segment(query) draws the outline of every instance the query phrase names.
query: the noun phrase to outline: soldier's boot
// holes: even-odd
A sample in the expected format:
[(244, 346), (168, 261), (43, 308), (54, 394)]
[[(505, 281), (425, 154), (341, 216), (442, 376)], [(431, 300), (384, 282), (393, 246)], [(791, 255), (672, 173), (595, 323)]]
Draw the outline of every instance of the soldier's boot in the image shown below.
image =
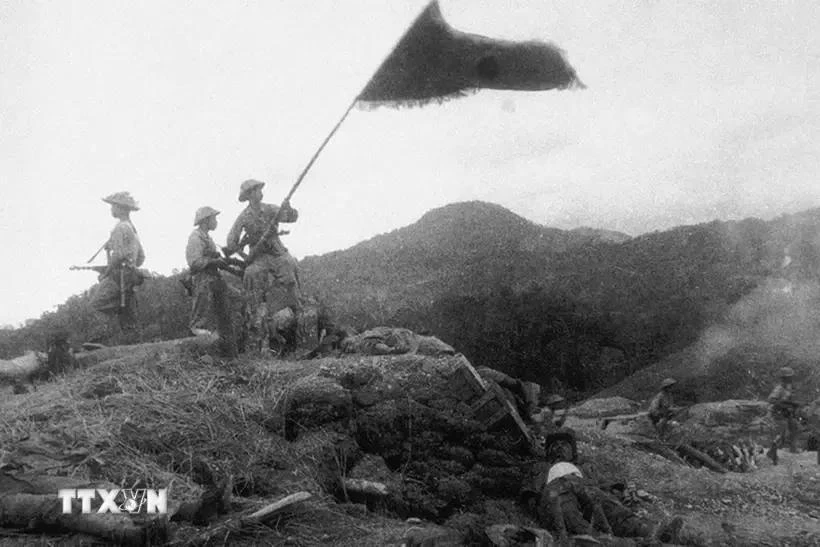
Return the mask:
[(778, 463), (777, 447), (777, 443), (775, 442), (774, 441), (767, 452), (767, 456), (772, 460), (773, 465), (777, 465)]

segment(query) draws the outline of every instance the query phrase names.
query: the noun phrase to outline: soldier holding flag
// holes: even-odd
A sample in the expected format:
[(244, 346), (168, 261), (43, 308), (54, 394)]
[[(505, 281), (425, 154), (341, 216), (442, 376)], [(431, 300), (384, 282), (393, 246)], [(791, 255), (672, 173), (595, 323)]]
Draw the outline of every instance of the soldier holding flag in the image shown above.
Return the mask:
[(281, 332), (291, 330), (288, 334), (295, 336), (295, 329), (287, 329), (278, 323), (282, 317), (293, 319), (302, 309), (297, 276), (297, 263), (279, 239), (278, 222), (296, 223), (299, 212), (291, 207), (287, 198), (280, 207), (262, 202), (264, 182), (248, 179), (241, 184), (238, 200), (248, 202), (246, 209), (242, 211), (229, 232), (225, 251), (227, 255), (242, 251), (243, 245), (251, 245), (244, 276), (246, 337), (248, 349), (262, 351), (285, 349), (274, 345), (294, 344), (295, 340), (282, 340)]

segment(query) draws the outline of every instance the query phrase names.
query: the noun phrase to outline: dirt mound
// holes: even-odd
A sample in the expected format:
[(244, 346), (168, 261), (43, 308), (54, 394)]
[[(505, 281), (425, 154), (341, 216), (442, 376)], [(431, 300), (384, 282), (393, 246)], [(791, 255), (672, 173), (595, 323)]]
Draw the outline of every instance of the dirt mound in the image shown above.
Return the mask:
[[(295, 383), (277, 408), (286, 438), (295, 439), (306, 432), (328, 428), (348, 434), (363, 452), (381, 461), (382, 479), (392, 486), (381, 504), (402, 516), (419, 516), (441, 523), (457, 512), (484, 513), (483, 505), (487, 499), (504, 498), (514, 505), (524, 477), (529, 444), (514, 431), (501, 428), (490, 431), (477, 418), (472, 408), (459, 398), (453, 387), (454, 372), (469, 364), (462, 355), (435, 357), (415, 355), (384, 356), (374, 357), (346, 357), (321, 359), (310, 375)], [(355, 469), (358, 460), (346, 461), (345, 473)]]
[[(0, 400), (0, 466), (6, 471), (48, 474), (109, 482), (121, 487), (169, 488), (169, 504), (196, 500), (207, 487), (227, 475), (234, 476), (235, 507), (258, 507), (299, 490), (315, 496), (299, 513), (231, 538), (232, 544), (381, 545), (412, 543), (408, 538), (455, 537), (464, 542), (486, 542), (488, 526), (538, 527), (516, 500), (531, 459), (510, 429), (488, 430), (452, 386), (452, 373), (464, 364), (460, 356), (427, 357), (418, 355), (367, 356), (355, 355), (311, 361), (222, 360), (195, 345), (187, 348), (133, 347), (122, 352), (111, 350), (111, 358), (37, 386), (37, 391)], [(636, 498), (633, 509), (659, 520), (681, 513), (687, 518), (687, 531), (702, 544), (812, 544), (818, 489), (816, 467), (806, 467), (807, 455), (783, 455), (783, 465), (753, 473), (720, 475), (675, 464), (594, 428), (596, 419), (589, 419), (592, 428), (582, 432), (580, 446), (585, 474), (600, 481), (623, 483), (647, 495)], [(203, 529), (172, 522), (173, 542), (197, 535)], [(767, 530), (751, 526), (750, 515), (779, 523)], [(720, 422), (723, 410), (704, 414), (704, 423)], [(372, 489), (370, 482), (384, 485), (386, 492)], [(404, 522), (410, 515), (424, 520)]]

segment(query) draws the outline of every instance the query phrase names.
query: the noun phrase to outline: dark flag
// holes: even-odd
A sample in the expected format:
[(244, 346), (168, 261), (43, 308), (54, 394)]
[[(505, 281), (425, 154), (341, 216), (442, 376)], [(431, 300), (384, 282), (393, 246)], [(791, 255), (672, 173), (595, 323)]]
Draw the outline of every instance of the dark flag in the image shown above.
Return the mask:
[(539, 41), (510, 41), (490, 38), (453, 29), (443, 18), (438, 3), (433, 0), (418, 17), (360, 94), (358, 100), (367, 104), (408, 105), (422, 105), (430, 102), (463, 96), (482, 88), (508, 90), (534, 91), (585, 87), (578, 78), (561, 49), (552, 44)]
[[(453, 29), (443, 19), (437, 1), (433, 0), (415, 20), (358, 96), (353, 99), (344, 113), (313, 155), (285, 198), (283, 204), (290, 199), (321, 152), (357, 103), (366, 106), (415, 106), (463, 96), (482, 88), (507, 90), (538, 91), (556, 89), (585, 88), (560, 48), (552, 44), (540, 41), (513, 41), (494, 39)], [(277, 214), (277, 218), (268, 228), (260, 240), (266, 239), (279, 219)]]

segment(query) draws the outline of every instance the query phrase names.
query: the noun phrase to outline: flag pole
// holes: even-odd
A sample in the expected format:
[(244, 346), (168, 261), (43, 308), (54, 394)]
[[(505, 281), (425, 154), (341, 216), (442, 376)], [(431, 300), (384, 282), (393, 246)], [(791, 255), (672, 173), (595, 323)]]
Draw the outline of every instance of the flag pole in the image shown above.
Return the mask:
[[(283, 201), (283, 205), (290, 199), (322, 151), (347, 117), (357, 102), (372, 78), (387, 59), (393, 52), (398, 44), (399, 44), (414, 26), (412, 22), (407, 29), (397, 41), (388, 53), (362, 88), (362, 89), (354, 98), (341, 117), (323, 141), (299, 176)], [(425, 5), (422, 14), (431, 4), (437, 0), (432, 0)], [(274, 224), (280, 220), (278, 214)], [(412, 20), (415, 22), (419, 16)]]
[[(362, 89), (353, 99), (341, 117), (314, 153), (309, 161), (291, 188), (278, 210), (273, 220), (268, 226), (258, 241), (257, 245), (265, 240), (276, 230), (281, 219), (285, 204), (289, 201), (322, 151), (347, 117), (367, 87), (370, 81), (404, 38), (410, 31), (415, 24), (411, 23), (390, 51), (385, 57), (365, 84)], [(256, 254), (253, 246), (249, 251), (246, 261), (251, 262)], [(421, 13), (423, 13), (429, 6), (438, 0), (431, 0), (425, 6)], [(414, 19), (414, 23), (418, 19), (419, 15)]]
[(361, 93), (361, 91), (351, 102), (342, 116), (329, 133), (315, 152), (301, 173), (283, 201), (283, 203), (288, 201), (292, 196), (322, 151), (347, 117), (355, 105)]

